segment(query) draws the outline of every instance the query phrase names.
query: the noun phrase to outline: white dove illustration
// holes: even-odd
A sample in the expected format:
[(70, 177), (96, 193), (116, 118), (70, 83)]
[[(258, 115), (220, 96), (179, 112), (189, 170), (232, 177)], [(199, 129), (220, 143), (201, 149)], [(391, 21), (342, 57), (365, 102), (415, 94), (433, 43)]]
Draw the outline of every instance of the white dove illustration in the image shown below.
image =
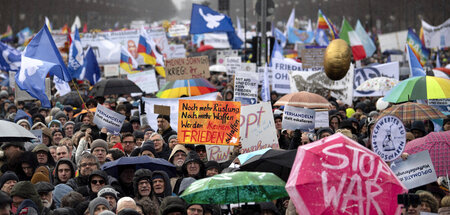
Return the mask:
[(206, 16), (203, 12), (202, 8), (199, 8), (199, 12), (200, 14), (207, 23), (207, 27), (211, 29), (213, 29), (219, 26), (220, 25), (220, 21), (226, 16), (222, 15), (213, 15), (209, 13)]

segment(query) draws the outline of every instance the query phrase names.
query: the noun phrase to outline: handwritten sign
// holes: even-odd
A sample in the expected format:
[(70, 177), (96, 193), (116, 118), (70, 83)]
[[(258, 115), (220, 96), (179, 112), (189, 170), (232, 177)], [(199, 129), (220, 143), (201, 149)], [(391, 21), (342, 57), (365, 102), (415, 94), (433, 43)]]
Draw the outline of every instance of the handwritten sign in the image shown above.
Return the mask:
[(206, 149), (207, 157), (209, 161), (217, 161), (218, 163), (222, 163), (229, 160), (231, 156), (231, 153), (233, 149), (233, 146), (223, 145), (206, 145)]
[(255, 105), (242, 106), (241, 110), (240, 121), (240, 138), (242, 146), (240, 153), (242, 154), (255, 151), (262, 149), (269, 148), (278, 149), (279, 147), (278, 140), (276, 132), (275, 125), (270, 102), (263, 102)]
[(400, 181), (409, 189), (415, 188), (436, 181), (437, 177), (434, 167), (429, 154), (428, 150), (426, 150), (415, 154), (409, 155), (406, 161), (400, 158), (394, 161), (391, 165), (392, 170)]
[(288, 106), (285, 106), (282, 123), (282, 127), (285, 129), (289, 129), (294, 130), (299, 129), (303, 131), (309, 131), (314, 129), (315, 125), (315, 111), (311, 109), (310, 109), (295, 107), (287, 105)]
[(153, 69), (131, 74), (127, 74), (127, 78), (136, 84), (143, 91), (147, 93), (151, 93), (159, 91), (158, 86), (156, 79), (155, 71)]
[(170, 81), (187, 79), (200, 78), (210, 78), (209, 65), (209, 61), (208, 56), (200, 56), (198, 57), (184, 58), (170, 59), (166, 60), (165, 71), (166, 69), (166, 80)]
[(126, 116), (123, 115), (109, 109), (99, 104), (98, 103), (95, 115), (93, 121), (99, 128), (103, 128), (106, 127), (108, 131), (114, 134), (119, 134), (124, 121), (126, 117)]
[(305, 48), (307, 49), (303, 49), (301, 53), (302, 61), (302, 67), (305, 68), (323, 68), (324, 66), (324, 56), (325, 48)]
[(225, 63), (227, 70), (227, 75), (233, 75), (237, 72), (236, 71), (241, 69), (241, 57), (227, 57), (225, 61), (227, 63)]
[(240, 115), (240, 111), (241, 107), (239, 102), (212, 101), (192, 100), (179, 100), (178, 123), (178, 139), (180, 143), (189, 144), (201, 144), (224, 145), (239, 145)]
[(238, 51), (236, 50), (220, 50), (216, 52), (217, 57), (216, 58), (216, 64), (221, 65), (225, 65), (227, 56), (228, 57), (230, 57), (234, 56), (234, 57), (238, 56)]
[(315, 113), (315, 128), (318, 128), (329, 127), (329, 116), (328, 111), (318, 111), (316, 112)]
[(188, 30), (186, 26), (184, 25), (173, 25), (168, 29), (169, 37), (177, 37), (188, 36)]
[(249, 104), (256, 104), (258, 95), (258, 76), (259, 75), (254, 72), (241, 71), (237, 71), (235, 75), (235, 79), (234, 84), (235, 84), (234, 91), (234, 97), (235, 101), (238, 101), (242, 104), (248, 105)]

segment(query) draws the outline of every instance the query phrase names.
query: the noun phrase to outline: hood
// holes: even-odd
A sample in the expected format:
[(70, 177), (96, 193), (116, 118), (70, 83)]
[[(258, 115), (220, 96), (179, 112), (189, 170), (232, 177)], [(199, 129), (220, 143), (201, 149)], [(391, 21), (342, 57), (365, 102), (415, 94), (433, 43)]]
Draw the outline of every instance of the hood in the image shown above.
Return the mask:
[[(138, 185), (139, 181), (146, 178), (149, 180), (150, 184), (152, 184), (151, 182), (152, 176), (152, 171), (151, 171), (147, 169), (140, 169), (136, 171), (134, 176), (133, 179), (133, 185), (135, 196), (136, 197), (139, 199), (141, 198), (138, 191)], [(154, 185), (150, 185), (152, 186)], [(153, 190), (152, 191), (153, 193)]]
[[(200, 179), (204, 177), (205, 173), (205, 166), (203, 162), (195, 151), (190, 151), (187, 156), (185, 161), (182, 167), (183, 176), (186, 177), (193, 177), (196, 179)], [(189, 176), (187, 170), (187, 164), (191, 162), (195, 162), (199, 164), (200, 165), (200, 169), (199, 173), (195, 176)]]
[(187, 156), (189, 152), (184, 145), (180, 144), (177, 144), (172, 150), (172, 151), (169, 157), (169, 162), (173, 163), (172, 162), (172, 158), (174, 154), (178, 151), (182, 151), (186, 153)]
[[(157, 170), (152, 173), (152, 179), (157, 175), (162, 175), (164, 181), (165, 187), (163, 195), (164, 194), (163, 198), (164, 197), (171, 196), (172, 194), (172, 189), (169, 177), (167, 173), (166, 172)], [(154, 190), (151, 191), (154, 192)]]
[(59, 166), (59, 165), (63, 163), (68, 164), (71, 169), (72, 177), (73, 179), (75, 176), (75, 166), (72, 161), (68, 160), (70, 159), (62, 158), (64, 159), (61, 159), (57, 162), (53, 171), (53, 184), (56, 185), (60, 184), (61, 183), (58, 178), (57, 175), (57, 170)]
[(16, 113), (14, 120), (15, 124), (16, 123), (21, 119), (25, 119), (29, 122), (30, 126), (30, 128), (31, 128), (33, 124), (32, 121), (31, 117), (24, 111), (19, 109)]
[(89, 175), (88, 180), (88, 187), (90, 191), (91, 189), (91, 185), (90, 181), (92, 180), (93, 176), (100, 176), (105, 181), (105, 185), (109, 184), (108, 183), (108, 176), (106, 172), (102, 170), (95, 170)]

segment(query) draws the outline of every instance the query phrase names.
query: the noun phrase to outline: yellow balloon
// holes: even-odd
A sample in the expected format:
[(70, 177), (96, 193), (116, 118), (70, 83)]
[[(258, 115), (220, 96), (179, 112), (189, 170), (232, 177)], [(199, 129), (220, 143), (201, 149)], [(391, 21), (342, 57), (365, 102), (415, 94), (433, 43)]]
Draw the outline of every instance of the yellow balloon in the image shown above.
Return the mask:
[(326, 49), (324, 57), (324, 69), (327, 77), (333, 80), (339, 80), (343, 78), (346, 74), (349, 69), (350, 65), (351, 57), (351, 51), (349, 46), (346, 41), (340, 39), (332, 40)]

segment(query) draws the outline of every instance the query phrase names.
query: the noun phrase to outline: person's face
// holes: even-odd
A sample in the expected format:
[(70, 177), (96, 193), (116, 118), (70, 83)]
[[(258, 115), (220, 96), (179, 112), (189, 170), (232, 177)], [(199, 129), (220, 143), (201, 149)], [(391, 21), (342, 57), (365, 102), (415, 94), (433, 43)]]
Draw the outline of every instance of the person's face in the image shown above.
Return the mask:
[(47, 146), (49, 146), (50, 140), (50, 138), (48, 136), (44, 135), (42, 135), (42, 140), (44, 145), (45, 144)]
[(187, 171), (189, 176), (194, 176), (198, 174), (200, 170), (200, 165), (196, 162), (191, 162), (187, 164)]
[(60, 160), (62, 158), (66, 158), (70, 159), (70, 155), (67, 148), (68, 147), (62, 146), (59, 147), (58, 146), (56, 150), (57, 160)]
[(105, 181), (102, 177), (95, 175), (97, 176), (93, 176), (90, 182), (91, 186), (91, 189), (93, 193), (98, 193), (99, 190), (104, 186), (105, 186)]
[(145, 197), (150, 195), (151, 191), (151, 186), (150, 182), (146, 179), (142, 180), (141, 179), (138, 183), (138, 191), (141, 196)]
[(25, 199), (19, 196), (16, 196), (16, 195), (12, 197), (13, 205), (18, 208), (19, 206)]
[(108, 141), (112, 144), (115, 144), (121, 142), (120, 136), (116, 135), (112, 135), (110, 138), (110, 141)]
[(161, 118), (159, 118), (158, 117), (157, 122), (158, 129), (162, 130), (166, 130), (169, 126), (169, 122), (165, 119)]
[(19, 125), (28, 130), (30, 130), (30, 126), (25, 122), (21, 122)]
[(203, 215), (203, 208), (199, 205), (191, 205), (187, 210), (187, 215)]
[(154, 143), (155, 151), (158, 152), (162, 151), (163, 145), (163, 140), (161, 136), (159, 135), (155, 135), (149, 140), (152, 140)]
[(50, 150), (49, 148), (50, 153), (55, 161), (59, 160), (57, 158), (56, 148), (55, 150), (55, 148), (51, 148)]
[(132, 125), (133, 130), (140, 130), (140, 126), (141, 127), (139, 122), (133, 122)]
[(203, 160), (207, 159), (206, 149), (204, 148), (197, 148), (196, 151), (198, 154), (201, 160)]
[(157, 194), (160, 194), (164, 192), (165, 186), (164, 180), (161, 178), (157, 178), (152, 180), (154, 192)]
[(412, 132), (415, 138), (419, 138), (423, 136), (423, 133), (421, 131), (417, 130), (413, 130), (410, 132)]
[(61, 125), (64, 125), (67, 121), (68, 120), (64, 117), (61, 117), (57, 119), (61, 122)]
[(11, 191), (14, 186), (17, 182), (16, 180), (8, 180), (8, 182), (7, 180), (1, 188), (1, 190), (7, 193), (8, 194), (10, 194)]
[(219, 174), (219, 170), (216, 168), (211, 168), (206, 171), (206, 176), (209, 177)]
[(178, 139), (176, 138), (174, 138), (170, 140), (169, 143), (169, 148), (173, 149), (175, 146), (176, 145), (178, 144)]
[(109, 195), (104, 195), (104, 197), (109, 203), (111, 207), (112, 208), (116, 208), (117, 201), (116, 200), (114, 197), (115, 196)]
[(56, 130), (60, 129), (59, 125), (56, 123), (52, 123), (50, 127), (50, 129), (53, 133), (54, 130)]
[(71, 111), (64, 110), (64, 112), (66, 115), (66, 117), (67, 115), (69, 119), (72, 119), (73, 117), (73, 113), (75, 112)]
[(403, 212), (404, 210), (403, 214), (408, 215), (419, 215), (420, 213), (419, 209), (419, 205), (415, 205), (417, 206), (415, 207), (412, 205), (410, 205), (406, 210), (404, 207)]
[(42, 109), (39, 113), (45, 117), (47, 117), (47, 111), (43, 110)]
[(106, 150), (104, 148), (100, 147), (96, 147), (93, 151), (92, 154), (97, 157), (97, 158), (100, 163), (104, 163), (106, 160)]
[(71, 169), (69, 165), (64, 163), (58, 166), (58, 177), (60, 181), (64, 183), (68, 181), (72, 176), (71, 173)]
[(66, 136), (68, 137), (72, 137), (73, 135), (73, 130), (74, 126), (71, 124), (68, 125), (67, 124), (64, 130)]
[(429, 204), (425, 202), (421, 202), (420, 209), (421, 212), (432, 212), (431, 209), (430, 205)]
[(86, 115), (86, 116), (83, 117), (82, 122), (84, 125), (89, 125), (90, 123), (90, 117)]
[(99, 205), (95, 208), (94, 213), (94, 215), (98, 215), (99, 214), (103, 211), (108, 210), (108, 207), (104, 205)]
[(80, 163), (80, 174), (83, 176), (87, 176), (91, 174), (94, 171), (98, 169), (96, 164), (95, 161), (96, 160), (88, 159), (82, 159)]
[(445, 131), (449, 131), (450, 129), (450, 121), (448, 122), (443, 126), (443, 130)]
[(302, 133), (301, 139), (302, 145), (306, 144), (310, 142), (309, 138), (306, 132)]
[(31, 177), (32, 176), (34, 172), (33, 169), (30, 164), (26, 163), (22, 163), (21, 166), (23, 171), (27, 177)]
[(50, 208), (52, 203), (52, 192), (42, 192), (44, 193), (39, 193), (40, 197), (41, 200), (44, 206), (45, 207)]
[(276, 119), (275, 120), (275, 128), (280, 131), (282, 130), (282, 120), (278, 118)]
[(333, 117), (330, 122), (330, 127), (335, 130), (338, 129), (339, 125), (339, 122), (337, 118), (335, 117)]
[(123, 183), (128, 184), (132, 183), (135, 170), (130, 168), (123, 170), (119, 177), (120, 177), (120, 179)]
[(324, 132), (320, 135), (320, 139), (330, 136), (332, 135), (328, 132)]
[(58, 145), (60, 141), (63, 137), (62, 133), (60, 132), (56, 132), (55, 134), (54, 132), (53, 139), (53, 143), (57, 145)]
[(148, 150), (144, 150), (146, 151), (143, 151), (141, 155), (144, 156), (145, 155), (150, 157), (155, 158), (154, 154), (150, 151)]
[(172, 163), (177, 167), (181, 167), (184, 163), (186, 159), (187, 156), (185, 152), (181, 151), (177, 151), (173, 156), (173, 158)]
[(137, 48), (134, 41), (130, 40), (128, 42), (128, 50), (131, 55), (136, 59), (138, 57)]
[(39, 151), (36, 153), (37, 159), (39, 164), (46, 164), (48, 161), (48, 156), (47, 152), (43, 151)]
[(135, 143), (134, 138), (135, 137), (129, 136), (123, 139), (122, 143), (124, 150), (127, 154), (130, 154), (134, 148), (135, 147)]
[(8, 204), (7, 203), (4, 207), (0, 208), (0, 215), (10, 215), (11, 213), (11, 206)]
[(144, 142), (148, 140), (149, 140), (150, 137), (153, 132), (154, 131), (146, 131), (144, 134), (144, 141), (143, 139)]

